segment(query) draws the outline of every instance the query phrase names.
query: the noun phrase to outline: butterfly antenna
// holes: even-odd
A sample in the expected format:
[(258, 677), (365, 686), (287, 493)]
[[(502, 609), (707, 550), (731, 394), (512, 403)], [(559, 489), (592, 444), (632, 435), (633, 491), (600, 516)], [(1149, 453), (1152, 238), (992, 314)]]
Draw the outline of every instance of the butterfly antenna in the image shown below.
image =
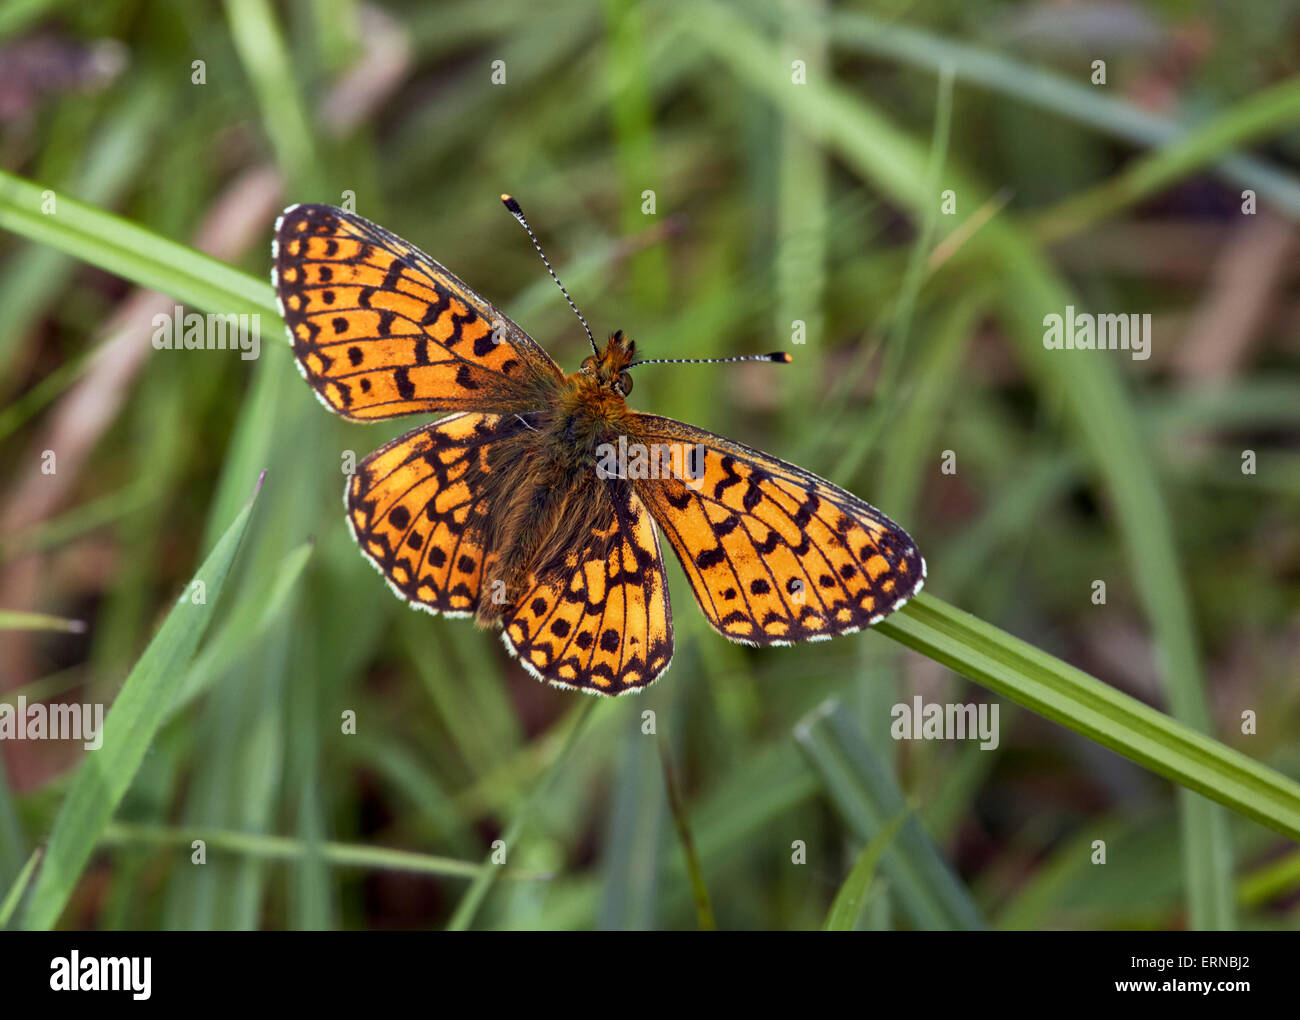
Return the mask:
[(506, 209), (517, 219), (527, 232), (534, 246), (545, 265), (550, 275), (581, 322), (587, 334), (594, 353), (599, 356), (599, 352), (590, 327), (554, 271), (537, 238), (529, 225), (519, 204), (513, 197), (507, 194), (502, 194), (501, 199)]
[(645, 364), (659, 364), (663, 363), (676, 364), (702, 364), (757, 361), (780, 363), (788, 363), (792, 360), (790, 355), (785, 352), (774, 352), (776, 353), (743, 355), (721, 358), (685, 359), (676, 358), (670, 359), (646, 359), (633, 362), (625, 367), (630, 368)]

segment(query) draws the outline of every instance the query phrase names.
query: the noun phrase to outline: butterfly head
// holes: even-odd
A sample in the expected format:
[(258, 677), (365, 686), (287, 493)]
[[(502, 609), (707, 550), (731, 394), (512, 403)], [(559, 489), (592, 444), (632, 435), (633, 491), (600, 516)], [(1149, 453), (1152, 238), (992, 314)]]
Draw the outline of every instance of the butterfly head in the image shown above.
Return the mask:
[(620, 330), (611, 335), (603, 352), (587, 357), (582, 363), (581, 367), (584, 372), (594, 375), (600, 384), (624, 396), (632, 391), (632, 377), (626, 370), (631, 364), (635, 356), (635, 343)]

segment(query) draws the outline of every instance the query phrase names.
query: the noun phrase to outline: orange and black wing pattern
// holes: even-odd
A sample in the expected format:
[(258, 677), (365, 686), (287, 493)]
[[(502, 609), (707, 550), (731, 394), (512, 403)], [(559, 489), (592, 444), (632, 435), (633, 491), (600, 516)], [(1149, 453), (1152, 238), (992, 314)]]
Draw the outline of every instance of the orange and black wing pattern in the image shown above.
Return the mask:
[(673, 651), (672, 617), (655, 523), (629, 483), (622, 481), (592, 490), (600, 505), (587, 539), (539, 577), (530, 577), (522, 595), (503, 619), (503, 643), (532, 674), (552, 684), (598, 694), (617, 695), (644, 688), (667, 670)]
[(348, 481), (344, 498), (350, 527), (365, 556), (384, 575), (395, 594), (418, 608), (451, 616), (466, 616), (477, 609), (488, 556), (481, 541), (490, 507), (484, 494), (495, 445), (508, 440), (524, 427), (516, 417), (461, 412), (403, 435), (366, 457)]
[(272, 280), (300, 370), (326, 407), (351, 420), (372, 421), (408, 414), (466, 410), (507, 412), (534, 410), (561, 381), (562, 373), (545, 351), (504, 315), (430, 257), (379, 226), (346, 211), (328, 205), (300, 204), (288, 208), (276, 223)]
[(714, 629), (731, 640), (754, 645), (777, 645), (827, 638), (868, 627), (903, 605), (923, 584), (926, 565), (910, 536), (880, 512), (849, 493), (807, 471), (739, 443), (668, 418), (637, 413), (629, 440), (647, 444), (699, 444), (703, 450), (702, 477), (635, 480), (636, 489), (677, 553), (699, 605)]

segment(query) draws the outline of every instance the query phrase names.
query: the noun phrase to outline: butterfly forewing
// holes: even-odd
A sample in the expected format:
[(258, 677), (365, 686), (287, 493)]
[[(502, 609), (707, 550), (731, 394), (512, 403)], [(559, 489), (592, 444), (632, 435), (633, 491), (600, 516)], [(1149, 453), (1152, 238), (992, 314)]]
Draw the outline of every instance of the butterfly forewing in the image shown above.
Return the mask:
[(533, 674), (554, 684), (604, 694), (620, 694), (646, 686), (667, 670), (673, 651), (672, 621), (663, 561), (653, 520), (629, 483), (621, 480), (592, 488), (592, 496), (600, 505), (582, 547), (572, 550), (544, 577), (531, 576), (523, 594), (504, 620), (503, 642)]
[(534, 409), (563, 379), (552, 359), (514, 323), (427, 255), (371, 222), (333, 206), (303, 204), (286, 209), (276, 226), (273, 280), (300, 370), (327, 407), (352, 420), (375, 420), (413, 413), (466, 410), (505, 412)]
[(733, 640), (758, 645), (785, 644), (848, 633), (873, 624), (905, 603), (923, 584), (926, 566), (911, 538), (887, 517), (851, 494), (798, 467), (702, 429), (660, 416), (634, 415), (635, 441), (645, 444), (682, 444), (703, 449), (702, 477), (635, 480), (636, 488), (675, 550), (702, 611), (716, 631)]

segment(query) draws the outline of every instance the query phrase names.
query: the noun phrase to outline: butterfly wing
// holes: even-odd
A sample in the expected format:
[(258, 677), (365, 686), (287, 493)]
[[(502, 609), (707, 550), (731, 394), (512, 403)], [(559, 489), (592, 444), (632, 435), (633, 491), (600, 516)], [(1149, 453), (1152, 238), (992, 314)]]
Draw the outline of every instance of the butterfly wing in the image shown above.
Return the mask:
[(621, 694), (647, 686), (667, 670), (673, 651), (672, 621), (663, 562), (654, 521), (628, 482), (617, 482), (592, 488), (599, 505), (586, 540), (540, 577), (530, 577), (522, 595), (503, 620), (503, 642), (531, 673), (553, 684), (599, 694)]
[[(755, 645), (785, 644), (849, 633), (875, 623), (904, 604), (924, 583), (925, 563), (911, 538), (883, 514), (849, 493), (807, 471), (734, 441), (668, 418), (637, 413), (631, 438), (643, 444), (685, 444), (691, 452), (688, 463), (698, 478), (637, 479), (633, 484), (678, 555), (699, 605), (712, 626), (728, 639)], [(702, 449), (702, 467), (694, 457)]]
[(487, 558), (482, 542), (489, 505), (487, 478), (492, 473), (493, 451), (525, 428), (516, 417), (461, 412), (402, 435), (362, 460), (346, 486), (345, 504), (351, 529), (366, 558), (382, 573), (398, 596), (423, 610), (453, 616), (466, 616), (477, 609)]
[(300, 370), (326, 407), (351, 420), (377, 420), (413, 413), (470, 410), (501, 412), (534, 410), (563, 377), (557, 365), (525, 332), (430, 257), (386, 230), (358, 216), (328, 205), (301, 204), (288, 208), (276, 223), (272, 280)]

